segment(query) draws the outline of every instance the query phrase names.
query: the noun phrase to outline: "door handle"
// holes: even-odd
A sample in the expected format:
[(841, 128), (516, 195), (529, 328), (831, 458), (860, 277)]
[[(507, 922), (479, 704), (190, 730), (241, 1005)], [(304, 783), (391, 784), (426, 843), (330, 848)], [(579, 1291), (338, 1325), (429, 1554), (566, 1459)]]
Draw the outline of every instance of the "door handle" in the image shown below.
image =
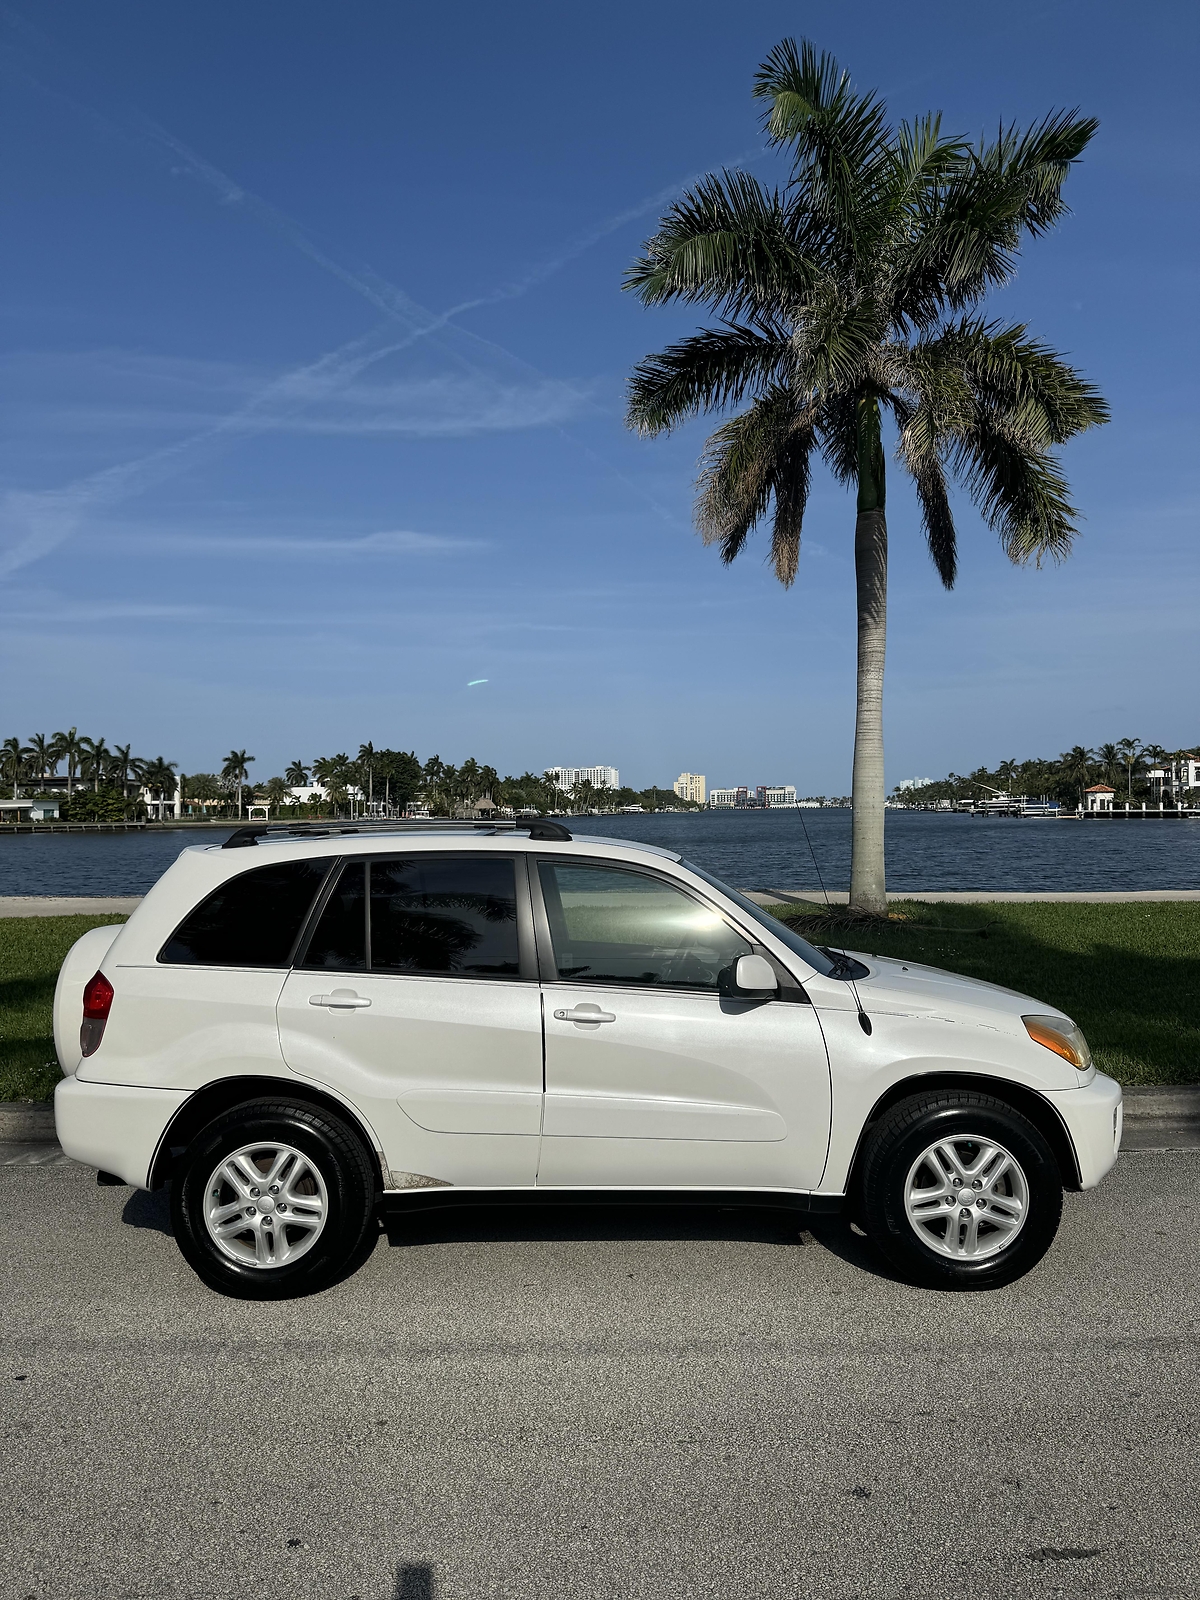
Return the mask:
[(553, 1014), (556, 1019), (585, 1024), (596, 1024), (617, 1021), (615, 1014), (602, 1011), (597, 1007), (585, 1005), (581, 1005), (573, 1009), (556, 1009)]
[(309, 1004), (335, 1009), (356, 1009), (369, 1007), (372, 1003), (369, 998), (358, 996), (353, 990), (337, 989), (329, 993), (309, 996)]

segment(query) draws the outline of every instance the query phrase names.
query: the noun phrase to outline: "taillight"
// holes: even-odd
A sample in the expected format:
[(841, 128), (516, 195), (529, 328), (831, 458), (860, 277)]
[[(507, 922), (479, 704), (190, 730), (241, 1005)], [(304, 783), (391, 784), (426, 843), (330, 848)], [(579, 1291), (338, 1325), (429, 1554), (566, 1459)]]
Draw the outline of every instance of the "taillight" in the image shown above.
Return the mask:
[(81, 1054), (84, 1058), (94, 1053), (100, 1045), (114, 996), (114, 990), (108, 979), (101, 972), (97, 972), (85, 987), (83, 998), (83, 1019), (80, 1035)]

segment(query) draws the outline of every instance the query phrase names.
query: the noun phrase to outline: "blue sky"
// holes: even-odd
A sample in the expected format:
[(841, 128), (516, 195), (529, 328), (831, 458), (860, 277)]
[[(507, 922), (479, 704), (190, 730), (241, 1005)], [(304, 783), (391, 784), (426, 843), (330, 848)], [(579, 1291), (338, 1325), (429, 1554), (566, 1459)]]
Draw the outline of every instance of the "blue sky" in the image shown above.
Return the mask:
[(822, 477), (810, 503), (798, 584), (784, 593), (762, 563), (765, 538), (727, 570), (690, 530), (691, 487), (705, 423), (649, 444), (623, 429), (623, 385), (632, 362), (697, 324), (688, 311), (646, 311), (619, 288), (624, 269), (679, 184), (739, 159), (770, 179), (749, 84), (757, 62), (782, 36), (808, 34), (903, 116), (933, 108), (967, 135), (1077, 104), (1103, 125), (1067, 189), (1074, 216), (1036, 245), (994, 307), (1062, 348), (1110, 398), (1114, 422), (1068, 447), (1065, 458), (1084, 520), (1076, 552), (1060, 569), (1013, 569), (960, 495), (961, 581), (950, 595), (935, 581), (906, 482), (890, 477), (891, 598), (887, 709), (888, 782), (1130, 735), (1174, 746), (1197, 739), (1197, 178), (1195, 96), (1200, 10), (1192, 4), (806, 5), (608, 0), (604, 6), (359, 3), (61, 4), (0, 8), (0, 180), (7, 249), (0, 303), (0, 687), (5, 735), (77, 727), (209, 771), (232, 745), (256, 754), (255, 777), (364, 741), (520, 769), (611, 762), (638, 786), (701, 770), (714, 782), (794, 781), (804, 793), (848, 791), (853, 717), (853, 501)]

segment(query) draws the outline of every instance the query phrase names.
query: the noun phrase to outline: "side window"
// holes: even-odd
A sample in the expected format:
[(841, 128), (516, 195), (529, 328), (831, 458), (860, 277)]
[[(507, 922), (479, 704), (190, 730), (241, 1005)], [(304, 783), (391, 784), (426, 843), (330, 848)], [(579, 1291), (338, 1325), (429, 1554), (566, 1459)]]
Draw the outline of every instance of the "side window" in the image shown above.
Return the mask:
[(370, 944), (372, 972), (519, 977), (519, 965), (515, 865), (511, 859), (488, 857), (455, 858), (418, 855), (408, 859), (373, 858), (370, 863)]
[(163, 963), (253, 967), (286, 967), (296, 939), (330, 864), (329, 857), (272, 864), (241, 874), (222, 885), (193, 910), (159, 952), (158, 960)]
[(306, 968), (319, 968), (348, 971), (363, 971), (367, 968), (365, 866), (362, 861), (351, 861), (344, 867), (309, 940), (302, 965)]
[(574, 982), (717, 990), (722, 972), (753, 948), (716, 914), (680, 890), (648, 874), (601, 866), (539, 862), (540, 881), (550, 924), (557, 978)]

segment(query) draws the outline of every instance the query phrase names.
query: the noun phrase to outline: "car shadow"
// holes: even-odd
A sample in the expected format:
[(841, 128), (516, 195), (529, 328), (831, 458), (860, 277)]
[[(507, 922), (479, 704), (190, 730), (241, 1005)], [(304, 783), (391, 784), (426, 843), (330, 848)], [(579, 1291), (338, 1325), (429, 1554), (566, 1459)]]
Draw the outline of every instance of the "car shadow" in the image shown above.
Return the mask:
[(751, 1242), (793, 1249), (815, 1243), (848, 1264), (873, 1275), (894, 1280), (894, 1275), (865, 1238), (842, 1216), (818, 1216), (756, 1197), (688, 1200), (642, 1195), (571, 1198), (525, 1195), (462, 1199), (446, 1197), (417, 1204), (402, 1200), (387, 1204), (381, 1221), (390, 1247), (406, 1249), (461, 1242), (542, 1242), (682, 1240)]
[[(380, 1219), (380, 1231), (391, 1248), (408, 1249), (467, 1242), (722, 1241), (766, 1244), (789, 1249), (816, 1245), (857, 1270), (888, 1281), (901, 1282), (865, 1236), (843, 1215), (818, 1216), (756, 1197), (683, 1200), (643, 1194), (565, 1199), (556, 1195), (507, 1195), (500, 1192), (481, 1198), (438, 1197), (437, 1202), (387, 1201)], [(126, 1201), (121, 1216), (125, 1225), (173, 1236), (169, 1184), (154, 1192), (135, 1190)], [(370, 1234), (343, 1276), (351, 1276), (372, 1253), (379, 1235)]]
[(127, 1226), (161, 1232), (173, 1238), (173, 1230), (170, 1213), (170, 1190), (168, 1185), (153, 1192), (134, 1190), (127, 1200), (122, 1211), (122, 1220)]

